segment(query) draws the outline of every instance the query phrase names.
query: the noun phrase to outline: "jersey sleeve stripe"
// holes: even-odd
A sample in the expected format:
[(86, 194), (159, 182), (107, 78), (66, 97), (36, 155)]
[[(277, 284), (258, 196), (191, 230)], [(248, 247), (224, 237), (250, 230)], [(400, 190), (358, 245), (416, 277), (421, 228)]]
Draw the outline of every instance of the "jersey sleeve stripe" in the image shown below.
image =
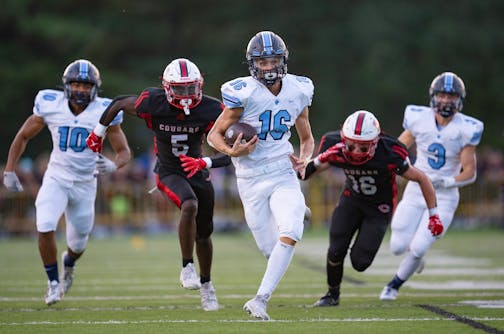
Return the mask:
[(137, 99), (135, 103), (134, 108), (137, 109), (140, 104), (141, 104), (143, 100), (149, 97), (149, 92), (147, 91), (143, 91)]
[(226, 106), (232, 108), (242, 107), (242, 104), (240, 100), (231, 96), (226, 94), (222, 94), (223, 101)]
[(392, 150), (398, 154), (404, 159), (408, 156), (408, 151), (402, 147), (400, 146), (394, 146), (393, 145)]

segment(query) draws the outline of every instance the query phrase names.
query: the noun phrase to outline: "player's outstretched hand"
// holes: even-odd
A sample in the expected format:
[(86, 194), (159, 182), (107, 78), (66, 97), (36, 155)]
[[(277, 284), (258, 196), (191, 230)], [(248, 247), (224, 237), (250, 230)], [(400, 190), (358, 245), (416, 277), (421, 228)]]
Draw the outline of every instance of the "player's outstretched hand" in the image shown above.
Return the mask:
[(298, 173), (300, 179), (304, 180), (307, 165), (309, 161), (309, 159), (304, 159), (297, 156), (293, 154), (292, 153), (289, 157), (294, 170)]
[(96, 165), (96, 170), (98, 174), (102, 175), (111, 173), (117, 170), (117, 165), (112, 161), (104, 156), (100, 154), (99, 153), (97, 158)]
[(103, 138), (97, 135), (96, 135), (94, 131), (92, 131), (90, 135), (86, 138), (86, 143), (89, 148), (94, 152), (100, 153), (102, 151), (103, 139)]
[(453, 187), (455, 183), (455, 179), (452, 177), (442, 177), (438, 178), (434, 178), (431, 180), (434, 188), (436, 189), (447, 188)]
[(188, 173), (187, 178), (190, 178), (200, 171), (207, 167), (207, 163), (201, 158), (195, 158), (184, 155), (180, 155), (179, 158), (182, 163), (181, 165), (186, 173), (187, 171)]
[(431, 216), (430, 215), (429, 220), (428, 229), (430, 230), (433, 236), (437, 236), (443, 233), (444, 228), (440, 219), (438, 215), (436, 214), (435, 214)]
[(6, 188), (10, 191), (16, 192), (20, 192), (24, 190), (22, 185), (20, 181), (15, 172), (4, 172), (3, 175), (3, 183)]
[(318, 155), (317, 159), (321, 162), (319, 163), (332, 162), (336, 162), (345, 163), (346, 161), (343, 155), (342, 150), (344, 147), (346, 145), (340, 142), (330, 147), (325, 151)]

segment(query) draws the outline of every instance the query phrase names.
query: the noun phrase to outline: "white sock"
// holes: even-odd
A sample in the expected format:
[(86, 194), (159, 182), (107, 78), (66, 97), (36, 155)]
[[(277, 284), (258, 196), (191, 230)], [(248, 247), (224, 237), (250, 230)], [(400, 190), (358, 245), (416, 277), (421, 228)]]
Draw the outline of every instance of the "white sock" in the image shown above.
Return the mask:
[(400, 279), (405, 281), (409, 279), (417, 269), (421, 262), (422, 258), (414, 255), (410, 252), (408, 252), (404, 259), (402, 261), (397, 272), (397, 275)]
[(268, 261), (267, 267), (260, 286), (258, 290), (257, 295), (265, 295), (270, 296), (276, 288), (279, 282), (287, 270), (293, 256), (294, 252), (294, 246), (278, 241), (273, 249)]

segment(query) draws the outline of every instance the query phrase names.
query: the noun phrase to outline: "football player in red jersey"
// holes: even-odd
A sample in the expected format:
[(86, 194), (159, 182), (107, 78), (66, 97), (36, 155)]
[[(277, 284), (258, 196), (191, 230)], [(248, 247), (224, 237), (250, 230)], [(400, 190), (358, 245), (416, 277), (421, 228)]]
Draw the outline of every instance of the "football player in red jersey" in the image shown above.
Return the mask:
[(419, 183), (430, 213), (429, 221), (433, 224), (432, 232), (443, 227), (437, 213), (435, 191), (428, 177), (419, 170), (409, 164), (408, 151), (398, 140), (381, 133), (379, 122), (371, 112), (359, 110), (349, 116), (345, 121), (341, 130), (327, 133), (322, 137), (317, 156), (307, 165), (305, 179), (309, 178), (313, 173), (325, 170), (332, 166), (342, 168), (346, 176), (345, 186), (339, 202), (332, 215), (330, 227), (330, 242), (326, 262), (328, 292), (315, 303), (316, 307), (339, 305), (340, 289), (343, 273), (343, 263), (353, 237), (357, 233), (355, 240), (350, 249), (350, 257), (353, 268), (360, 272), (366, 270), (371, 264), (380, 246), (391, 219), (396, 202), (396, 174)]
[[(231, 163), (229, 156), (219, 153), (211, 157), (202, 157), (202, 148), (203, 138), (212, 127), (223, 108), (222, 104), (219, 100), (202, 94), (203, 78), (197, 66), (187, 59), (181, 58), (172, 61), (163, 72), (162, 88), (146, 88), (137, 96), (117, 96), (103, 114), (99, 123), (87, 139), (88, 146), (93, 150), (100, 152), (104, 131), (114, 117), (122, 110), (126, 113), (142, 118), (155, 135), (155, 152), (158, 158), (155, 170), (158, 189), (170, 199), (181, 211), (178, 231), (182, 257), (182, 267), (180, 278), (182, 286), (187, 289), (200, 289), (202, 308), (207, 311), (218, 310), (219, 306), (211, 278), (211, 270), (213, 251), (211, 236), (213, 228), (214, 191), (209, 175), (208, 168), (225, 166)], [(197, 276), (193, 260), (194, 244), (199, 263), (200, 277)]]

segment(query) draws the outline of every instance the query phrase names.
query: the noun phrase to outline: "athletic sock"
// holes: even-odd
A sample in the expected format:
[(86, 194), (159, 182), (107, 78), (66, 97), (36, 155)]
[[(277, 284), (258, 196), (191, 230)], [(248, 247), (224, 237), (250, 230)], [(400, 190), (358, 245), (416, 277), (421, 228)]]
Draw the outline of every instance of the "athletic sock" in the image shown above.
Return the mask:
[(76, 262), (76, 261), (72, 259), (68, 253), (67, 252), (63, 260), (63, 263), (65, 267), (74, 267)]
[(276, 287), (288, 268), (294, 253), (294, 246), (278, 241), (275, 246), (268, 260), (267, 267), (260, 286), (258, 290), (257, 295), (266, 295), (271, 296)]
[(388, 283), (388, 286), (397, 290), (400, 288), (405, 281), (401, 279), (396, 275), (395, 275), (392, 280)]
[(188, 264), (190, 263), (194, 263), (193, 258), (189, 258), (191, 259), (182, 259), (182, 267), (184, 267)]
[(58, 281), (59, 283), (58, 266), (57, 261), (56, 263), (48, 265), (44, 265), (45, 270), (49, 281)]

